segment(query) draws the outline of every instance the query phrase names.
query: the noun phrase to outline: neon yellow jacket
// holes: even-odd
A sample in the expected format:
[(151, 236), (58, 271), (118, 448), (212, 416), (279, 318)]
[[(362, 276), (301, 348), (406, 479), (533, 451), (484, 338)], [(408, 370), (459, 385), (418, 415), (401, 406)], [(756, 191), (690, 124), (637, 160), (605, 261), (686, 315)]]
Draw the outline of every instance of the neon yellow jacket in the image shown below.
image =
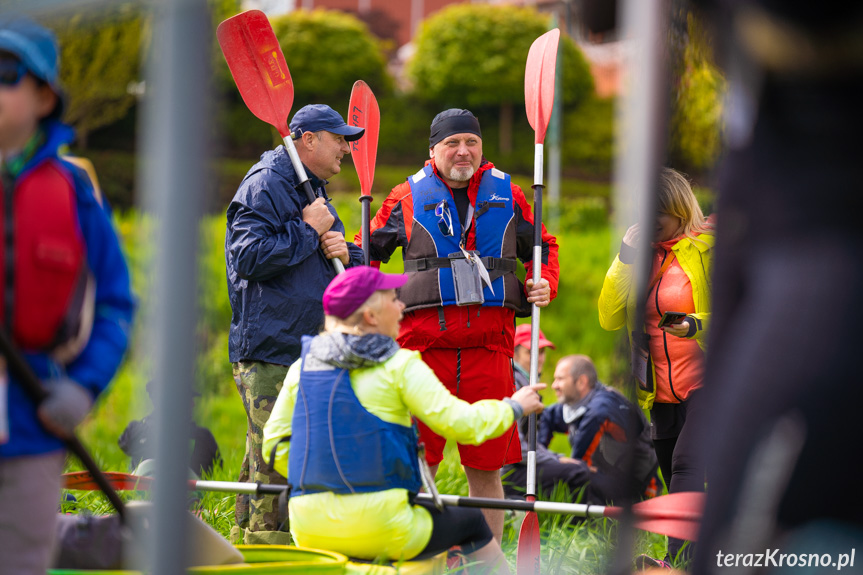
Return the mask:
[[(299, 545), (336, 551), (354, 557), (373, 559), (379, 557), (411, 559), (424, 549), (431, 537), (432, 523), (430, 514), (424, 508), (408, 505), (408, 492), (402, 488), (369, 493), (340, 495), (329, 492), (309, 494), (291, 498), (289, 504), (291, 534)], [(416, 351), (401, 349), (383, 364), (350, 371), (352, 386), (360, 402), (369, 412), (387, 422), (410, 427), (412, 413), (438, 434), (463, 444), (477, 445), (506, 432), (514, 422), (514, 410), (503, 401), (485, 400), (470, 404), (451, 395)], [(290, 435), (300, 373), (300, 360), (292, 364), (264, 431), (263, 453), (268, 457), (279, 440)], [(287, 477), (289, 442), (282, 442), (277, 449), (274, 465), (278, 472)]]
[[(713, 235), (701, 233), (696, 240), (687, 237), (682, 239), (671, 248), (682, 269), (689, 279), (692, 287), (695, 313), (689, 315), (696, 319), (697, 328), (693, 336), (703, 351), (706, 349), (706, 331), (709, 324), (711, 309), (711, 296), (710, 273), (712, 258), (712, 250), (715, 240)], [(621, 262), (618, 254), (615, 258), (606, 275), (598, 302), (599, 322), (602, 328), (611, 331), (621, 329), (625, 325), (631, 341), (634, 328), (636, 297), (633, 281), (633, 265)], [(656, 389), (649, 393), (639, 388), (637, 392), (639, 404), (645, 411), (652, 407), (656, 394)], [(656, 382), (655, 373), (651, 373), (652, 380)], [(649, 369), (654, 370), (652, 361)]]

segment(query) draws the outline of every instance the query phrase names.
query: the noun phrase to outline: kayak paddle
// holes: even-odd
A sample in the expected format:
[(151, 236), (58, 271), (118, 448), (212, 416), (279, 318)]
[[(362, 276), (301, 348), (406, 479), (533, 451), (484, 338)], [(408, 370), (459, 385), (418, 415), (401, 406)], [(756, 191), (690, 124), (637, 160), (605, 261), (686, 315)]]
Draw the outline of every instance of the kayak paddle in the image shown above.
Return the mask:
[[(542, 200), (543, 178), (543, 141), (551, 115), (554, 99), (556, 61), (560, 30), (556, 28), (535, 39), (528, 53), (525, 74), (525, 105), (529, 122), (535, 133), (534, 196), (534, 239), (532, 269), (533, 286), (537, 287), (541, 278), (542, 252)], [(517, 553), (517, 575), (529, 574), (540, 575), (540, 538), (538, 518), (535, 512), (529, 511), (524, 517), (519, 533)], [(536, 501), (536, 414), (530, 414), (528, 423), (529, 445), (527, 471), (526, 498), (529, 503)], [(531, 321), (530, 365), (530, 385), (538, 384), (538, 364), (540, 320), (540, 308), (534, 302), (532, 306)]]
[[(681, 492), (649, 499), (631, 506), (636, 527), (643, 530), (693, 541), (697, 539), (698, 531), (706, 496), (704, 492)], [(538, 501), (529, 502), (517, 500), (452, 496), (440, 494), (439, 499), (445, 505), (451, 506), (524, 511), (576, 516), (580, 517), (617, 519), (624, 512), (622, 507)], [(288, 486), (255, 483), (194, 480), (188, 480), (189, 489), (207, 492), (219, 492), (254, 495), (277, 495), (287, 490)], [(109, 471), (105, 476), (117, 489), (134, 489), (145, 491), (152, 488), (154, 478)], [(65, 489), (94, 490), (98, 488), (89, 472), (81, 471), (63, 475)], [(421, 493), (414, 498), (418, 501), (434, 502), (432, 495)]]
[[(49, 395), (38, 378), (15, 345), (9, 339), (4, 330), (0, 329), (0, 353), (5, 359), (9, 370), (17, 376), (17, 380), (38, 407)], [(72, 433), (67, 437), (61, 438), (67, 447), (82, 463), (91, 477), (96, 489), (102, 490), (123, 521), (125, 520), (125, 507), (115, 490), (99, 469), (96, 463), (76, 435)]]
[(348, 124), (352, 126), (365, 127), (365, 132), (362, 138), (351, 142), (351, 154), (358, 174), (361, 191), (360, 201), (362, 206), (361, 235), (365, 264), (370, 266), (370, 206), (372, 199), (371, 190), (374, 179), (375, 165), (379, 134), (380, 118), (379, 106), (371, 89), (364, 81), (358, 80), (353, 86), (349, 104), (348, 119)]

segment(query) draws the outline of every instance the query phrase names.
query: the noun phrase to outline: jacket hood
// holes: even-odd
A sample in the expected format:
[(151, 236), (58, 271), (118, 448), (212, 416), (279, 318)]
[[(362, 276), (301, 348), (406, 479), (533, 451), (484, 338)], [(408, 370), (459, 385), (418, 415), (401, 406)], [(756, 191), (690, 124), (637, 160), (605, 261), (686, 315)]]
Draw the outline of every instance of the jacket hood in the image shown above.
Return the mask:
[(313, 359), (339, 368), (348, 370), (374, 366), (391, 358), (399, 349), (398, 344), (390, 337), (380, 334), (352, 335), (339, 332), (323, 333), (314, 338), (310, 345), (308, 355)]

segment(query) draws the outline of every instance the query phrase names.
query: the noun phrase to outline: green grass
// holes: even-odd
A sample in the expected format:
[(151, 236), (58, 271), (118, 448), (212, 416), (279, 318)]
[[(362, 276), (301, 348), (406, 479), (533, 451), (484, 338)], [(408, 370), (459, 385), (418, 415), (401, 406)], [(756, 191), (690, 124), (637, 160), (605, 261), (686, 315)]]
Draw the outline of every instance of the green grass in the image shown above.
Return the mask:
[[(565, 355), (582, 352), (594, 358), (602, 380), (615, 384), (626, 360), (617, 350), (624, 334), (604, 332), (598, 325), (596, 303), (604, 275), (618, 245), (607, 223), (608, 185), (579, 182), (565, 182), (566, 195), (561, 207), (562, 218), (557, 233), (560, 250), (561, 274), (558, 299), (542, 311), (541, 324), (544, 332), (558, 347), (549, 352), (542, 380), (550, 382), (556, 360)], [(234, 385), (227, 357), (227, 334), (230, 318), (224, 267), (224, 214), (206, 217), (201, 223), (201, 240), (199, 301), (202, 310), (197, 335), (199, 350), (196, 386), (204, 393), (195, 406), (196, 421), (212, 430), (222, 451), (225, 468), (214, 471), (213, 479), (233, 482), (237, 478), (245, 446), (246, 417)], [(92, 414), (80, 428), (80, 435), (104, 470), (127, 471), (130, 462), (117, 445), (117, 439), (130, 420), (147, 414), (152, 408), (144, 388), (148, 378), (149, 360), (141, 345), (141, 324), (139, 320), (130, 353), (117, 376), (109, 393), (103, 394)], [(543, 544), (542, 563), (546, 572), (587, 574), (604, 573), (615, 550), (614, 523), (606, 520), (579, 521), (571, 517), (540, 515)], [(152, 220), (133, 212), (117, 214), (117, 223), (130, 264), (134, 284), (142, 312), (148, 310), (151, 278), (148, 270), (153, 258), (152, 238), (158, 231)], [(234, 495), (209, 493), (202, 497), (202, 517), (225, 536), (233, 523)], [(455, 449), (448, 446), (436, 480), (440, 492), (467, 495), (467, 483)], [(359, 206), (354, 192), (334, 194), (334, 201), (345, 222), (349, 238), (359, 229)], [(664, 537), (639, 532), (636, 552), (658, 557), (664, 556)], [(508, 517), (502, 546), (514, 565), (520, 516), (512, 513)], [(111, 512), (107, 501), (97, 493), (77, 492), (81, 505), (101, 514)], [(380, 166), (376, 176), (388, 186), (404, 179), (405, 168)], [(570, 447), (562, 434), (553, 440), (552, 448), (565, 454)], [(400, 251), (383, 270), (397, 272), (402, 270)], [(548, 404), (554, 400), (552, 391), (547, 389), (544, 398)], [(568, 494), (551, 494), (551, 499), (568, 500)], [(377, 209), (384, 195), (379, 193), (372, 208)]]

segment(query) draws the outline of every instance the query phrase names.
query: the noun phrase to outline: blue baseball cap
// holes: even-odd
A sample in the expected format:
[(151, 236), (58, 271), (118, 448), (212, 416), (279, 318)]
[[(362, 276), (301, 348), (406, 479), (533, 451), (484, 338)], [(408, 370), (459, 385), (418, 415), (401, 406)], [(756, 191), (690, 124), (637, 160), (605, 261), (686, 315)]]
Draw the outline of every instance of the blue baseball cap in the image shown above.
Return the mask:
[(359, 139), (364, 133), (364, 128), (360, 127), (349, 126), (338, 112), (326, 105), (316, 104), (305, 106), (296, 112), (290, 123), (290, 128), (296, 138), (304, 132), (315, 132), (323, 130), (336, 134), (344, 136), (346, 141), (353, 141)]
[(28, 18), (20, 16), (13, 16), (0, 18), (0, 52), (7, 52), (19, 59), (26, 67), (30, 74), (49, 85), (58, 96), (58, 105), (51, 115), (58, 115), (62, 110), (63, 102), (63, 93), (59, 86), (58, 78), (59, 72), (59, 61), (57, 40), (53, 32)]

